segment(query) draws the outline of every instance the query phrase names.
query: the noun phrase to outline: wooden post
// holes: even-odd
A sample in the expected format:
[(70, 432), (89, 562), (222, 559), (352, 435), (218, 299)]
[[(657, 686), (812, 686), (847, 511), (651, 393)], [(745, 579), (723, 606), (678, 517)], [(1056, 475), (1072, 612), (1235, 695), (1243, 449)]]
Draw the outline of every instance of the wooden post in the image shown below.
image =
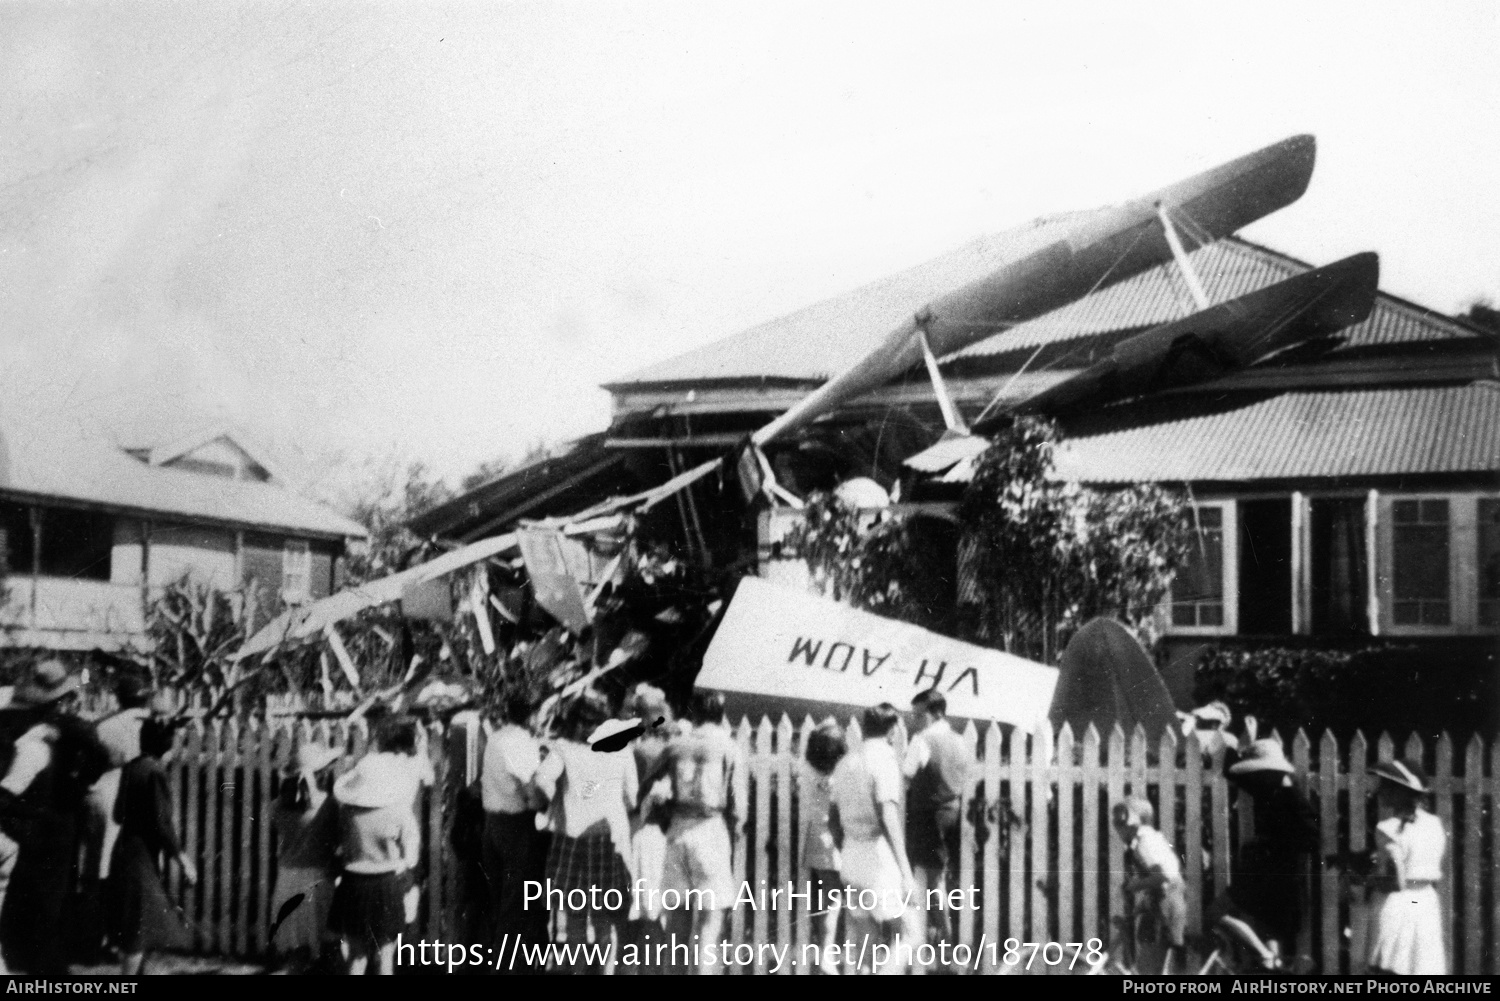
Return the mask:
[(1381, 635), (1381, 588), (1380, 579), (1381, 567), (1379, 547), (1379, 492), (1373, 489), (1368, 492), (1366, 504), (1366, 526), (1365, 541), (1367, 561), (1367, 618), (1370, 635), (1375, 636)]
[(1291, 535), (1292, 605), (1292, 630), (1294, 634), (1307, 634), (1311, 632), (1311, 604), (1309, 563), (1310, 559), (1310, 527), (1308, 496), (1300, 492), (1293, 492), (1291, 499), (1292, 530)]
[(31, 571), (32, 583), (29, 608), (29, 627), (35, 629), (37, 625), (36, 615), (39, 584), (43, 515), (41, 509), (31, 505), (28, 509), (29, 522), (31, 530), (31, 546), (32, 564)]

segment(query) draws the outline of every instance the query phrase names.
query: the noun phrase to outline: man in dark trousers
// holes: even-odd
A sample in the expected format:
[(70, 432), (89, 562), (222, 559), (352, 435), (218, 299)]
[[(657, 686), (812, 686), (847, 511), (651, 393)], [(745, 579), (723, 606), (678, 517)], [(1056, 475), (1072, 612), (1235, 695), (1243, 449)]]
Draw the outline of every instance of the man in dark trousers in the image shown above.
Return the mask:
[[(946, 717), (946, 700), (935, 688), (920, 693), (912, 700), (911, 735), (902, 768), (907, 781), (906, 847), (917, 890), (908, 913), (908, 931), (915, 947), (927, 941), (929, 920), (929, 890), (937, 912), (938, 940), (950, 942), (956, 937), (945, 904), (948, 890), (956, 884), (959, 851), (960, 803), (967, 778), (975, 763), (973, 754), (963, 738), (953, 730)], [(913, 973), (924, 972), (919, 964), (914, 964)]]
[(481, 791), (484, 819), (481, 855), (495, 926), (495, 948), (517, 940), (537, 946), (546, 942), (546, 910), (524, 907), (524, 882), (544, 879), (550, 836), (537, 830), (536, 820), (539, 797), (532, 783), (540, 763), (540, 744), (528, 728), (534, 707), (527, 693), (515, 691), (506, 696), (501, 705), (501, 726), (488, 736), (481, 771)]
[(108, 767), (109, 760), (92, 727), (77, 717), (79, 680), (61, 661), (49, 659), (34, 665), (14, 691), (11, 708), (0, 712), (0, 735), (13, 742), (10, 765), (0, 785), (0, 826), (19, 846), (14, 871), (0, 911), (0, 944), (7, 966), (36, 975), (68, 975), (68, 959), (63, 926), (65, 905), (75, 888), (88, 791)]

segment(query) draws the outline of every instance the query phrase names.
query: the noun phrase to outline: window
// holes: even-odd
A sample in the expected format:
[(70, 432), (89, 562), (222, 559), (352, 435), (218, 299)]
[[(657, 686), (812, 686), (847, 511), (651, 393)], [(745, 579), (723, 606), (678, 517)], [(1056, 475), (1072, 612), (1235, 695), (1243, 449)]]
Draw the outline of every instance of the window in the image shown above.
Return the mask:
[(1500, 627), (1500, 498), (1480, 498), (1477, 505), (1478, 622), (1481, 627)]
[(4, 571), (17, 574), (30, 574), (33, 570), (33, 540), (30, 509), (24, 505), (9, 503), (0, 503), (0, 547), (4, 557)]
[(1169, 591), (1169, 627), (1172, 632), (1218, 634), (1233, 633), (1236, 628), (1234, 587), (1236, 560), (1234, 507), (1232, 502), (1200, 503), (1193, 508), (1193, 539), (1185, 561), (1177, 570)]
[(1453, 493), (1423, 496), (1397, 495), (1380, 497), (1378, 529), (1379, 573), (1377, 579), (1382, 631), (1399, 635), (1459, 635), (1500, 630), (1500, 498), (1493, 494)]
[(42, 510), (39, 574), (43, 576), (110, 581), (114, 533), (114, 517), (102, 513), (59, 508)]
[(1392, 622), (1396, 625), (1444, 626), (1451, 624), (1449, 528), (1450, 517), (1449, 500), (1445, 499), (1396, 500), (1392, 503), (1392, 579), (1393, 585)]
[(310, 596), (312, 563), (310, 545), (306, 540), (285, 540), (283, 547), (282, 584), (282, 599), (290, 603), (305, 601)]

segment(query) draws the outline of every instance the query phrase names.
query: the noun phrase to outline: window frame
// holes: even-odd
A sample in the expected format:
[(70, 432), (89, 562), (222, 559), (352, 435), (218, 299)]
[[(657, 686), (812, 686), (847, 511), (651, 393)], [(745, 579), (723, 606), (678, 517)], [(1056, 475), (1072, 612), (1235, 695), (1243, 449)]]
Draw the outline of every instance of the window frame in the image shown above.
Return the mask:
[[(1500, 494), (1483, 491), (1426, 491), (1379, 493), (1377, 535), (1377, 580), (1380, 634), (1411, 637), (1479, 635), (1500, 633), (1500, 624), (1485, 626), (1479, 622), (1479, 507), (1482, 500), (1500, 500)], [(1447, 625), (1399, 624), (1394, 621), (1395, 549), (1395, 504), (1404, 501), (1430, 501), (1440, 500), (1448, 502), (1448, 557), (1450, 621)]]
[[(283, 540), (282, 553), (282, 562), (281, 599), (288, 604), (298, 604), (311, 600), (312, 588), (312, 548), (309, 540), (289, 538)], [(289, 581), (298, 579), (299, 575), (303, 585), (301, 589), (295, 590), (289, 585)], [(300, 569), (295, 565), (301, 563)]]
[(1174, 624), (1172, 614), (1174, 602), (1172, 588), (1169, 584), (1158, 613), (1164, 635), (1176, 636), (1232, 636), (1238, 633), (1238, 548), (1239, 539), (1237, 498), (1219, 498), (1215, 499), (1196, 499), (1189, 506), (1194, 509), (1215, 508), (1221, 512), (1222, 550), (1221, 571), (1222, 577), (1221, 586), (1223, 610), (1223, 623), (1216, 626), (1187, 626)]

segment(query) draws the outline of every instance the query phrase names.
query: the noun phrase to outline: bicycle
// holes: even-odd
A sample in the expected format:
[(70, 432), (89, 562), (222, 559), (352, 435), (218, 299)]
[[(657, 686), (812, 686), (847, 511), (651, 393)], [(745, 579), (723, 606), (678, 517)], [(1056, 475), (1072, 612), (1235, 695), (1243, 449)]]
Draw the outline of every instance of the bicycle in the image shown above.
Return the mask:
[(1290, 961), (1281, 954), (1275, 942), (1263, 940), (1249, 923), (1231, 915), (1222, 915), (1209, 932), (1208, 940), (1212, 947), (1207, 958), (1198, 971), (1198, 975), (1233, 974), (1256, 974), (1274, 976), (1296, 976), (1308, 974), (1311, 961), (1310, 957), (1300, 956)]
[[(1138, 909), (1128, 916), (1118, 916), (1112, 919), (1113, 933), (1101, 957), (1083, 975), (1164, 976), (1178, 972), (1173, 962), (1170, 947), (1157, 947), (1158, 935), (1156, 915), (1148, 909)], [(1149, 943), (1148, 947), (1143, 950), (1141, 945)], [(1159, 966), (1156, 959), (1159, 950)]]

